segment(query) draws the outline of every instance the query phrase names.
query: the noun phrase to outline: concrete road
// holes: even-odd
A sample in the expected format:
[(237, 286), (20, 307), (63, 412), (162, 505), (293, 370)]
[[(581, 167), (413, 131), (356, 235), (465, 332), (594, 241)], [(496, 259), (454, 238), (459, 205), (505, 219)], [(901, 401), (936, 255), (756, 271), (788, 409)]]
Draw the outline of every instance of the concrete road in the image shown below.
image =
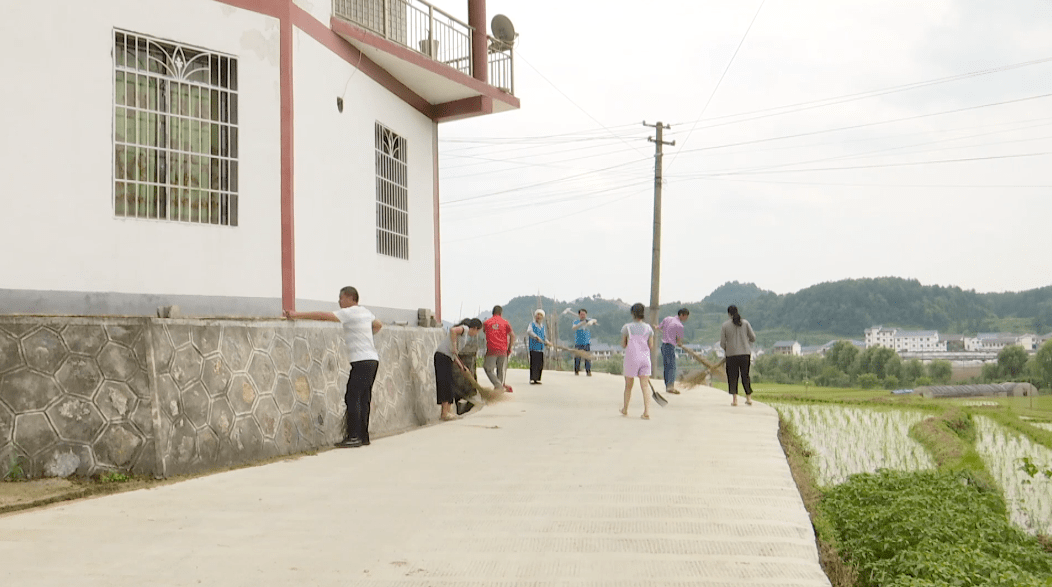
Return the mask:
[(616, 376), (545, 372), (542, 386), (527, 385), (525, 370), (508, 374), (516, 393), (460, 420), (374, 441), (370, 447), (329, 451), (284, 462), (226, 472), (169, 485), (0, 517), (0, 585), (113, 586), (131, 585), (473, 587), (612, 586), (829, 586), (818, 562), (813, 532), (778, 441), (776, 412), (763, 405), (731, 407), (727, 394), (703, 387), (670, 397), (668, 407), (653, 406), (651, 421), (641, 421), (642, 403), (637, 389), (628, 418), (619, 413), (624, 379)]

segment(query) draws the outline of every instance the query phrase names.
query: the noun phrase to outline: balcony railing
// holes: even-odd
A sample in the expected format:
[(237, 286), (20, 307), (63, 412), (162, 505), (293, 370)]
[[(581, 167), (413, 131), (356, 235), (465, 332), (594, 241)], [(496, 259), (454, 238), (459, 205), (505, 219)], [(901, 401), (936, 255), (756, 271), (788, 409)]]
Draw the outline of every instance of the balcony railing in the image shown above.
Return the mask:
[[(337, 17), (352, 23), (455, 69), (469, 76), (473, 76), (472, 59), (472, 41), (473, 27), (422, 0), (333, 0), (333, 14)], [(513, 58), (511, 46), (490, 37), (488, 62), (490, 83), (513, 95)]]

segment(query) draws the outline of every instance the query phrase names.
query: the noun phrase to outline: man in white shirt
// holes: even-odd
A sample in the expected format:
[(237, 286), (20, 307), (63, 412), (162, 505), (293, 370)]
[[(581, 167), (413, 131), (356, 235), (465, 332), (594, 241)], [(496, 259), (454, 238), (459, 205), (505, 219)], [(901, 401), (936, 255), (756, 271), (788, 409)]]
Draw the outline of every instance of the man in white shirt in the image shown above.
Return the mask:
[(378, 370), (378, 355), (372, 338), (383, 326), (368, 309), (358, 305), (359, 295), (356, 288), (348, 286), (341, 289), (338, 302), (340, 309), (335, 312), (303, 312), (285, 311), (285, 317), (290, 320), (301, 319), (338, 322), (342, 323), (345, 341), (350, 357), (350, 372), (345, 393), (346, 415), (346, 437), (334, 446), (342, 448), (353, 448), (370, 444), (368, 429), (370, 413), (372, 387)]

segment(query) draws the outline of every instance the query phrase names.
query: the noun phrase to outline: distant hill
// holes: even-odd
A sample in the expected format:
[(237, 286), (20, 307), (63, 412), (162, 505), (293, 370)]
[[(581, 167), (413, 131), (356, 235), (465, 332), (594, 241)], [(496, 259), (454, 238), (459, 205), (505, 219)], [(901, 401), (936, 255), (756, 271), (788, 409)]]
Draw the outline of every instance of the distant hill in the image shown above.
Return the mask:
[[(671, 302), (660, 307), (659, 316), (671, 315), (680, 307), (688, 308), (691, 314), (686, 326), (686, 337), (690, 342), (710, 343), (718, 339), (719, 326), (726, 320), (726, 306), (735, 304), (758, 332), (761, 345), (769, 345), (780, 339), (794, 339), (806, 344), (817, 344), (835, 338), (861, 339), (865, 328), (876, 325), (964, 334), (1005, 331), (1045, 334), (1052, 330), (1052, 286), (1012, 293), (982, 294), (956, 287), (926, 286), (914, 280), (891, 277), (865, 279), (851, 279), (818, 284), (790, 294), (776, 294), (749, 283), (727, 282), (698, 302)], [(504, 305), (504, 315), (520, 337), (538, 304), (549, 314), (559, 314), (560, 339), (571, 341), (571, 325), (578, 309), (583, 307), (600, 323), (594, 330), (597, 339), (609, 343), (618, 341), (621, 326), (630, 320), (629, 304), (619, 299), (610, 300), (596, 296), (567, 301), (535, 296), (518, 296)], [(486, 310), (479, 318), (489, 318)]]
[(730, 305), (734, 305), (743, 306), (756, 299), (766, 294), (776, 295), (774, 293), (760, 288), (752, 283), (747, 283), (743, 284), (736, 281), (724, 283), (702, 300), (702, 304), (711, 304), (717, 307), (721, 307), (725, 308)]

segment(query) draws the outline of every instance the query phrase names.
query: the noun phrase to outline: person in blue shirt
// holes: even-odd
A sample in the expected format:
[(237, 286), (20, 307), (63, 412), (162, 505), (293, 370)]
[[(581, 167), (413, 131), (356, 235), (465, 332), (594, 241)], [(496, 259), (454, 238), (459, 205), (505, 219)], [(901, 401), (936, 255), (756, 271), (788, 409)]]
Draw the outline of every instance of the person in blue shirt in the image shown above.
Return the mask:
[[(574, 321), (572, 327), (575, 332), (575, 348), (581, 350), (590, 351), (591, 332), (588, 328), (596, 324), (596, 320), (587, 318), (587, 309), (581, 308), (578, 313), (579, 319)], [(574, 356), (574, 374), (578, 377), (582, 360), (581, 357)], [(586, 359), (584, 361), (587, 376), (591, 376), (591, 361)]]
[(541, 309), (537, 309), (534, 314), (534, 319), (526, 328), (528, 342), (530, 373), (530, 384), (541, 384), (541, 379), (544, 363), (544, 356), (545, 344), (547, 343), (545, 326), (543, 322), (545, 312)]

